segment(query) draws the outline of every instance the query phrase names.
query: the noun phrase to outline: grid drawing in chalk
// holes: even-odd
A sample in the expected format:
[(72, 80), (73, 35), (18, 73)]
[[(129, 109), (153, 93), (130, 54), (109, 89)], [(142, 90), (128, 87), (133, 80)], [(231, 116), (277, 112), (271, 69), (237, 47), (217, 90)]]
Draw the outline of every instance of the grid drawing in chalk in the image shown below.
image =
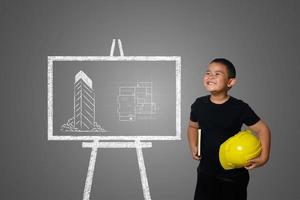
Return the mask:
[(133, 121), (137, 119), (153, 119), (153, 114), (155, 114), (155, 104), (152, 100), (152, 82), (137, 82), (137, 85), (134, 87), (120, 87), (119, 90), (119, 94), (117, 99), (118, 101), (118, 108), (119, 120), (122, 121)]

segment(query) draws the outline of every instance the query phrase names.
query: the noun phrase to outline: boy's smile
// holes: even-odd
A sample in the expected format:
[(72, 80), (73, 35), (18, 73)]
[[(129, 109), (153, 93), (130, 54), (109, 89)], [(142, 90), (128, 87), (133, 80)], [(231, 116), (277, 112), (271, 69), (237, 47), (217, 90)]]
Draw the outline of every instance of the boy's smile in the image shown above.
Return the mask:
[(227, 92), (228, 90), (232, 85), (232, 79), (227, 78), (229, 77), (227, 69), (223, 64), (219, 63), (213, 63), (215, 62), (211, 63), (210, 63), (206, 72), (204, 76), (203, 81), (205, 88), (211, 93), (220, 93)]

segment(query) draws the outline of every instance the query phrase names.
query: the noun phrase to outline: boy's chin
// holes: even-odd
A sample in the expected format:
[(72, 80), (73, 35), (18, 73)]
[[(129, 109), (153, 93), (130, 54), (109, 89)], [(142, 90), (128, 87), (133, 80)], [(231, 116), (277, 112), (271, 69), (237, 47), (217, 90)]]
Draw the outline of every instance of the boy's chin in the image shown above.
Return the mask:
[(205, 87), (206, 91), (212, 94), (217, 94), (224, 93), (228, 92), (228, 89), (227, 88), (219, 89), (207, 87)]
[(211, 88), (207, 88), (206, 86), (206, 91), (211, 93), (218, 92), (217, 90)]
[(211, 95), (216, 95), (225, 94), (228, 92), (226, 91), (220, 90), (222, 91), (216, 90), (207, 90)]

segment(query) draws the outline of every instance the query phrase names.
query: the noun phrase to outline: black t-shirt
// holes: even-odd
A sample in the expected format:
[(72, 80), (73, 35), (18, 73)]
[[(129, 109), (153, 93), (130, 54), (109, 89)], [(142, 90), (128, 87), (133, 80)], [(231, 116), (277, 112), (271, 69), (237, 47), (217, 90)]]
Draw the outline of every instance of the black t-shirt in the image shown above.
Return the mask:
[(229, 170), (224, 170), (221, 165), (219, 161), (219, 149), (220, 145), (230, 137), (234, 135), (240, 131), (243, 124), (249, 126), (253, 125), (259, 121), (260, 119), (256, 114), (250, 107), (250, 106), (241, 100), (231, 97), (225, 102), (221, 104), (217, 104), (213, 103), (210, 99), (210, 95), (206, 96), (198, 97), (191, 107), (190, 120), (194, 122), (198, 122), (201, 129), (201, 157), (200, 164), (198, 168), (201, 172), (213, 175), (220, 177), (233, 177), (241, 173), (248, 173), (246, 169), (242, 168)]

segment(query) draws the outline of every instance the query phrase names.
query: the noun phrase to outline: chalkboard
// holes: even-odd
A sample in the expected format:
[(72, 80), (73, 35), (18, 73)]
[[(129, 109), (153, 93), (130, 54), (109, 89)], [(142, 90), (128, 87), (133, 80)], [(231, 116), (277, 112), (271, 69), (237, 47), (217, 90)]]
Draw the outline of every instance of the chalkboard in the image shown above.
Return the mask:
[[(49, 139), (54, 140), (91, 140), (95, 139), (102, 140), (118, 140), (122, 139), (131, 140), (138, 138), (144, 140), (169, 140), (180, 139), (180, 132), (181, 68), (180, 57), (146, 56), (130, 57), (120, 56), (122, 57), (109, 56), (107, 57), (48, 57), (48, 131)], [(97, 121), (98, 118), (101, 122)]]

